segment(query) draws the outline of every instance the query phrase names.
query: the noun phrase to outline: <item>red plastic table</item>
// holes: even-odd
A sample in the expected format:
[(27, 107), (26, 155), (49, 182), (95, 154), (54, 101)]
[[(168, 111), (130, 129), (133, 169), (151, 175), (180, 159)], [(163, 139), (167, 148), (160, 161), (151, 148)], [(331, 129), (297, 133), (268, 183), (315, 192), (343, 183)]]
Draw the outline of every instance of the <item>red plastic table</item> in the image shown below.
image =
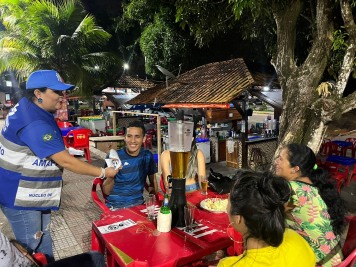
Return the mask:
[[(197, 209), (194, 217), (197, 224), (192, 233), (186, 233), (183, 229), (173, 228), (169, 233), (161, 233), (156, 230), (156, 222), (148, 221), (144, 212), (146, 206), (140, 205), (129, 208), (119, 209), (108, 214), (100, 220), (92, 222), (92, 249), (104, 253), (106, 249), (108, 267), (121, 266), (157, 266), (164, 267), (181, 266), (195, 261), (218, 250), (226, 248), (234, 244), (226, 232), (229, 222), (228, 217), (226, 213), (212, 213), (199, 207), (199, 203), (204, 199), (208, 197), (216, 197), (215, 193), (209, 192), (208, 196), (203, 196), (199, 190), (191, 193), (187, 193), (187, 202), (197, 205)], [(227, 198), (227, 195), (219, 195), (220, 198)]]

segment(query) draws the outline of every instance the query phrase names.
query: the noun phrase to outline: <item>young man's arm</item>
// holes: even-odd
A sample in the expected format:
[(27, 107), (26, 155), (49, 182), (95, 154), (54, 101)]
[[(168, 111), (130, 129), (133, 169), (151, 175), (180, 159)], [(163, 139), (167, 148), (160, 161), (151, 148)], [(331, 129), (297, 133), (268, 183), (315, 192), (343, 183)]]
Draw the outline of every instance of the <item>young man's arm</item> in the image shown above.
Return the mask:
[(114, 178), (106, 178), (103, 183), (102, 188), (102, 190), (105, 195), (110, 195), (111, 192), (114, 185)]

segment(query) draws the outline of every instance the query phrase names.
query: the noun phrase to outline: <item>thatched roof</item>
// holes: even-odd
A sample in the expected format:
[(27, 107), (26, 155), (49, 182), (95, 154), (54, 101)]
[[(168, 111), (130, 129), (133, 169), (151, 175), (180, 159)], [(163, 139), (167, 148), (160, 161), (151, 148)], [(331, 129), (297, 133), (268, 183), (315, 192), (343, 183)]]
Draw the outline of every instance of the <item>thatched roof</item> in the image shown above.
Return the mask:
[(146, 79), (143, 79), (136, 77), (124, 75), (117, 81), (117, 87), (122, 88), (133, 88), (146, 89), (151, 88), (155, 86), (155, 83)]
[(255, 82), (243, 59), (238, 58), (226, 61), (207, 64), (186, 72), (174, 80), (169, 80), (169, 85), (163, 84), (158, 85), (142, 93), (128, 102), (128, 104), (137, 104), (160, 103), (171, 104), (169, 103), (213, 104), (225, 104), (236, 98), (244, 90), (253, 86)]

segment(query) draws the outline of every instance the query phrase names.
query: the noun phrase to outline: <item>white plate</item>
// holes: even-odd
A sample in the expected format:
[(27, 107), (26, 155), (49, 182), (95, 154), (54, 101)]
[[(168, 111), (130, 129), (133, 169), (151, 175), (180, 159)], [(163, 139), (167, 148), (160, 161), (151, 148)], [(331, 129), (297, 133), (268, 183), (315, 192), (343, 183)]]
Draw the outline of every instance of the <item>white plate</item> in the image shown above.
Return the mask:
[(228, 201), (227, 199), (213, 198), (209, 198), (205, 199), (200, 202), (200, 206), (204, 209), (211, 212), (218, 213), (226, 213), (227, 201)]

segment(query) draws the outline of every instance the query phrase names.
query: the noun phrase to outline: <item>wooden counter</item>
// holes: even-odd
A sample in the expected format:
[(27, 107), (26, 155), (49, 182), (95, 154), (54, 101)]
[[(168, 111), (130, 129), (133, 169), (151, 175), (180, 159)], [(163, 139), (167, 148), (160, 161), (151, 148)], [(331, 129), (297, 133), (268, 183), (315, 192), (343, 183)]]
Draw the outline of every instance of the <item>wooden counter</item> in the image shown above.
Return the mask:
[[(258, 138), (252, 139), (246, 142), (248, 155), (247, 156), (248, 168), (262, 170), (268, 169), (268, 168), (273, 162), (274, 154), (277, 147), (277, 137), (273, 137), (269, 138)], [(228, 153), (228, 148), (226, 148), (226, 160), (227, 166), (237, 168), (242, 168), (242, 143), (240, 139), (232, 139), (234, 142), (234, 150), (232, 153)], [(257, 165), (251, 160), (252, 150), (257, 148), (260, 149), (263, 163)], [(228, 145), (228, 142), (225, 143)]]
[(117, 148), (118, 150), (118, 145), (123, 142), (125, 137), (123, 136), (103, 136), (99, 137), (89, 137), (90, 145), (106, 153), (108, 153), (111, 148), (116, 150)]

